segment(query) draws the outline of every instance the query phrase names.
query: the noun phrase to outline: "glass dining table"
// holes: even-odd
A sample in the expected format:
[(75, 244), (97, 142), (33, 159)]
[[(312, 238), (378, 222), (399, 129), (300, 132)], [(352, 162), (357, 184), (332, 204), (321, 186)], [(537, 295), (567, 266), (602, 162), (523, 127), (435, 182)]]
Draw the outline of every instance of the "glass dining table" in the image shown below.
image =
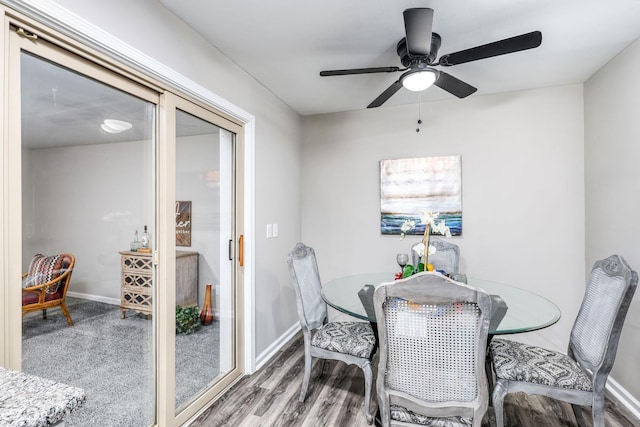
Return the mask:
[[(482, 289), (492, 296), (492, 300), (499, 302), (501, 309), (492, 311), (489, 334), (494, 335), (510, 334), (534, 331), (551, 326), (559, 320), (561, 315), (559, 308), (551, 301), (533, 292), (513, 286), (476, 278), (468, 277), (467, 284)], [(376, 286), (381, 283), (394, 282), (394, 274), (387, 272), (382, 273), (368, 273), (338, 278), (327, 282), (322, 289), (322, 297), (328, 305), (342, 312), (363, 320), (375, 322), (375, 318), (368, 317), (359, 297), (358, 293), (364, 285), (369, 284)]]

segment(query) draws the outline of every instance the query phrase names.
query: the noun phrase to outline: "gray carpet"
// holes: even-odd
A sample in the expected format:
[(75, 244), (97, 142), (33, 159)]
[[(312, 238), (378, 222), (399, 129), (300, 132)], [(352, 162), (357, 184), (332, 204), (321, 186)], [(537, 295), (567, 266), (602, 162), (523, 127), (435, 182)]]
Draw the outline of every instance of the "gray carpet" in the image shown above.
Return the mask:
[[(60, 309), (48, 310), (48, 318), (43, 320), (40, 312), (28, 315), (23, 319), (23, 357), (22, 364), (24, 372), (83, 388), (87, 394), (87, 403), (64, 420), (67, 427), (111, 426), (116, 427), (145, 427), (153, 423), (153, 394), (151, 321), (141, 315), (128, 312), (126, 319), (120, 319), (120, 309), (116, 306), (69, 297), (67, 304), (75, 325), (69, 328)], [(219, 371), (219, 328), (218, 321), (209, 326), (199, 328), (196, 333), (188, 335), (181, 334), (176, 337), (176, 392), (178, 405), (184, 403), (207, 386)]]

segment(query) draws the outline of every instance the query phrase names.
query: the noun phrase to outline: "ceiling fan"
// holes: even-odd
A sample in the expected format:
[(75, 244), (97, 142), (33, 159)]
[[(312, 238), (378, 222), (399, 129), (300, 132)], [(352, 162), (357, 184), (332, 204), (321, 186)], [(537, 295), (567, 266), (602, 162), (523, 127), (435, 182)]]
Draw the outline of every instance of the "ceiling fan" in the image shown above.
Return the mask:
[(535, 31), (441, 56), (436, 62), (437, 53), (441, 45), (441, 35), (431, 31), (434, 11), (430, 8), (411, 8), (403, 11), (406, 37), (400, 40), (397, 45), (397, 53), (405, 69), (394, 66), (321, 71), (319, 76), (332, 76), (404, 71), (400, 78), (379, 95), (367, 108), (379, 107), (403, 87), (413, 91), (420, 91), (434, 85), (446, 91), (459, 98), (464, 98), (476, 92), (476, 88), (453, 76), (443, 71), (435, 69), (436, 66), (446, 67), (538, 47), (543, 39), (540, 31)]

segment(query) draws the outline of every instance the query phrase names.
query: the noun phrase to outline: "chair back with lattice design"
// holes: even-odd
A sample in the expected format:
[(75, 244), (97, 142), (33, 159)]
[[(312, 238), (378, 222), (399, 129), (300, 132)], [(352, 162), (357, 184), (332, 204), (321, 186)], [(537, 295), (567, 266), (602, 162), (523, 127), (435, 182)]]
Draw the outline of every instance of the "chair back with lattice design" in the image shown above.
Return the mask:
[(592, 270), (586, 287), (585, 294), (571, 333), (568, 353), (583, 367), (593, 372), (594, 378), (594, 387), (604, 387), (608, 375), (613, 365), (624, 320), (638, 283), (638, 276), (620, 255), (612, 255), (606, 259), (597, 261)]
[(327, 314), (326, 305), (321, 295), (321, 283), (316, 259), (314, 249), (299, 242), (289, 254), (287, 260), (293, 285), (296, 295), (299, 318), (303, 329), (307, 328), (311, 330), (315, 329), (321, 326), (326, 318)]
[[(446, 273), (459, 273), (459, 265), (460, 251), (457, 245), (448, 241), (431, 237), (428, 243), (436, 248), (436, 252), (428, 256), (428, 263), (432, 264), (435, 270), (440, 270)], [(412, 262), (415, 268), (421, 261), (416, 249), (419, 243), (412, 246)]]
[(488, 392), (486, 372), (484, 368), (491, 304), (489, 295), (479, 289), (456, 282), (435, 272), (418, 273), (406, 279), (380, 285), (374, 293), (374, 303), (378, 325), (380, 356), (377, 386), (383, 418), (391, 406), (404, 408), (417, 414), (437, 418), (455, 415), (481, 419), (488, 406)]

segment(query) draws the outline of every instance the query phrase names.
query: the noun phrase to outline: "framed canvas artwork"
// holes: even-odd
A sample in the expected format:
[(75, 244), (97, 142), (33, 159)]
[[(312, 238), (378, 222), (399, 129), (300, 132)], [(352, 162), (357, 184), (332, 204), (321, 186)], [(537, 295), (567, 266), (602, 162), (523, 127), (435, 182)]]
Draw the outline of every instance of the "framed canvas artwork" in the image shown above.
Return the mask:
[(407, 234), (423, 235), (426, 226), (420, 221), (421, 213), (433, 212), (439, 214), (437, 223), (442, 219), (450, 229), (452, 235), (461, 235), (462, 231), (461, 178), (461, 156), (442, 156), (418, 158), (385, 160), (380, 161), (381, 234), (401, 234), (400, 228), (405, 220), (414, 220), (417, 226)]
[(191, 201), (176, 201), (176, 246), (191, 247)]

